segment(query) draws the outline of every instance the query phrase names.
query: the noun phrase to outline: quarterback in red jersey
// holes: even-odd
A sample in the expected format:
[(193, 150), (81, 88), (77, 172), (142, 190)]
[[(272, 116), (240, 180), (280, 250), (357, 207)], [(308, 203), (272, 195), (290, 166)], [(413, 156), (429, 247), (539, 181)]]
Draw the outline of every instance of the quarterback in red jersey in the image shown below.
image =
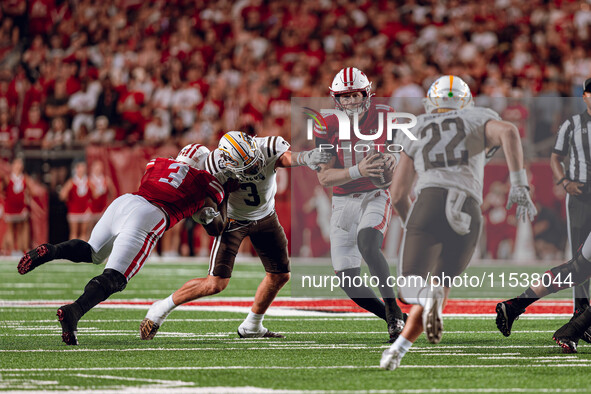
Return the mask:
[(100, 264), (108, 257), (108, 261), (102, 274), (92, 279), (86, 286), (82, 295), (73, 303), (60, 307), (56, 312), (62, 327), (62, 340), (68, 345), (77, 345), (77, 323), (84, 314), (114, 293), (123, 290), (128, 282), (139, 270), (164, 232), (184, 218), (189, 217), (202, 224), (210, 235), (217, 235), (222, 231), (225, 221), (225, 210), (223, 205), (218, 209), (225, 197), (224, 188), (214, 176), (205, 171), (197, 169), (207, 156), (208, 150), (195, 143), (184, 148), (175, 159), (158, 158), (149, 162), (137, 193), (122, 195), (113, 201), (95, 227), (88, 242), (74, 239), (56, 245), (43, 244), (25, 254), (18, 264), (19, 274), (25, 274), (40, 265), (55, 259), (66, 259), (71, 261)]
[[(336, 114), (325, 116), (321, 126), (317, 125), (314, 130), (317, 147), (330, 146), (334, 155), (329, 163), (320, 165), (321, 169), (317, 174), (320, 184), (325, 187), (333, 186), (331, 229), (330, 237), (332, 262), (336, 275), (340, 277), (341, 287), (354, 302), (387, 322), (390, 340), (394, 341), (404, 327), (403, 314), (396, 302), (394, 289), (386, 284), (390, 273), (388, 264), (380, 249), (391, 218), (392, 205), (387, 183), (377, 186), (370, 177), (385, 178), (386, 171), (391, 176), (396, 160), (389, 150), (391, 143), (385, 133), (373, 140), (363, 140), (356, 135), (369, 136), (381, 131), (380, 122), (386, 121), (389, 112), (394, 112), (390, 106), (372, 103), (371, 84), (365, 74), (356, 68), (349, 67), (341, 70), (334, 78), (330, 90), (337, 109), (345, 113), (350, 120), (354, 131), (350, 139), (341, 140), (339, 134), (339, 120)], [(371, 288), (364, 286), (354, 286), (353, 283), (360, 283), (359, 278), (362, 257), (366, 262), (372, 275), (380, 280), (379, 289), (384, 302), (379, 299)]]

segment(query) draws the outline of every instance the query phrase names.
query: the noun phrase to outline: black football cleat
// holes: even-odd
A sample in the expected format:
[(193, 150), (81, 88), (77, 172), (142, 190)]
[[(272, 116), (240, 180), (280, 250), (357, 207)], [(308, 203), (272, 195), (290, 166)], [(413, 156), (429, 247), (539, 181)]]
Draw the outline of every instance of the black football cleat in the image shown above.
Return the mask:
[(555, 340), (557, 344), (561, 346), (563, 353), (577, 353), (577, 347), (579, 338), (579, 334), (570, 321), (556, 331), (553, 336), (553, 340)]
[[(588, 343), (591, 343), (591, 327), (589, 327), (583, 334), (580, 339)], [(574, 320), (584, 312), (588, 306), (584, 307), (575, 309), (575, 310), (572, 317), (571, 317), (570, 321)]]
[(389, 339), (388, 343), (394, 343), (399, 336), (403, 329), (405, 325), (405, 320), (403, 319), (394, 319), (393, 323), (389, 324), (388, 325), (388, 329)]
[(511, 305), (504, 301), (505, 302), (498, 303), (496, 307), (496, 314), (497, 312), (496, 323), (497, 327), (502, 334), (507, 337), (511, 335), (511, 329), (514, 321), (518, 319), (519, 315), (525, 312), (525, 309), (519, 311)]
[(53, 260), (55, 254), (56, 246), (49, 244), (43, 244), (26, 253), (21, 259), (17, 267), (19, 274), (23, 275), (31, 271), (37, 267), (49, 261)]
[(73, 304), (69, 304), (61, 307), (57, 310), (57, 316), (62, 328), (62, 340), (66, 345), (70, 345), (74, 346), (78, 345), (77, 334), (77, 324), (79, 319), (75, 315), (74, 309), (75, 305)]

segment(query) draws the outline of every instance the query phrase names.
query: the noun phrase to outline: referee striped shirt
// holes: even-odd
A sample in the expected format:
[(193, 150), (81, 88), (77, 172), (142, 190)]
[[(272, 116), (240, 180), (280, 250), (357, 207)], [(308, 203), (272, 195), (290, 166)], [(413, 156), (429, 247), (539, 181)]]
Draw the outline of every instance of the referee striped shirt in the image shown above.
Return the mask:
[(586, 183), (591, 181), (591, 152), (590, 148), (591, 144), (591, 115), (586, 111), (580, 114), (577, 114), (571, 117), (562, 124), (559, 129), (553, 151), (557, 154), (563, 156), (569, 156), (569, 167), (566, 174), (569, 180)]

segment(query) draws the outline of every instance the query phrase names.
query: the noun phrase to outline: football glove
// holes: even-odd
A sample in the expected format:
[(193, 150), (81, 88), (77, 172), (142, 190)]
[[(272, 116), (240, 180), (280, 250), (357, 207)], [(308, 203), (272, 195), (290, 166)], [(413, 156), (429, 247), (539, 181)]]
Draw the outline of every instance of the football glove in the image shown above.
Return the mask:
[(214, 208), (210, 207), (205, 207), (195, 213), (192, 217), (194, 221), (198, 223), (203, 225), (207, 225), (211, 223), (216, 217), (220, 215), (220, 212), (216, 211)]
[(529, 189), (527, 185), (527, 176), (525, 170), (520, 170), (522, 171), (510, 172), (511, 186), (507, 202), (506, 209), (510, 209), (515, 203), (517, 206), (516, 215), (518, 220), (521, 219), (525, 222), (527, 217), (532, 222), (537, 214), (537, 210), (530, 196)]
[(310, 169), (317, 171), (321, 168), (317, 165), (326, 163), (330, 160), (332, 156), (329, 152), (323, 151), (318, 148), (308, 151), (300, 152), (296, 159), (297, 164), (302, 165), (307, 165)]

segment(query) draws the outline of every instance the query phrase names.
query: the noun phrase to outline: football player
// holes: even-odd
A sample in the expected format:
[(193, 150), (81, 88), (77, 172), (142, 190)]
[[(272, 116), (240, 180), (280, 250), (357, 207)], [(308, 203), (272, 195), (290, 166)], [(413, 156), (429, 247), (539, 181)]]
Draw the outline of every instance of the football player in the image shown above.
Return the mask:
[(238, 328), (238, 335), (243, 338), (264, 337), (282, 337), (282, 335), (269, 331), (262, 324), (265, 313), (279, 291), (290, 278), (290, 265), (287, 246), (287, 239), (275, 212), (275, 195), (277, 190), (276, 169), (280, 167), (291, 167), (306, 165), (313, 169), (329, 160), (330, 154), (317, 149), (304, 152), (291, 152), (289, 143), (279, 136), (259, 138), (250, 136), (240, 131), (230, 131), (221, 138), (218, 148), (211, 152), (205, 164), (205, 169), (223, 180), (231, 178), (239, 182), (237, 189), (228, 195), (228, 222), (222, 234), (216, 237), (212, 249), (207, 277), (192, 279), (168, 297), (152, 304), (140, 326), (140, 337), (145, 340), (153, 339), (168, 314), (177, 306), (195, 299), (215, 294), (224, 290), (230, 281), (236, 256), (243, 239), (248, 235), (267, 272), (256, 292), (254, 303), (250, 312), (242, 324)]
[(212, 235), (218, 234), (222, 231), (225, 220), (223, 201), (225, 193), (222, 184), (211, 174), (198, 168), (206, 158), (209, 150), (196, 143), (183, 148), (176, 159), (158, 158), (148, 163), (137, 192), (120, 196), (111, 203), (93, 230), (89, 242), (73, 239), (56, 245), (43, 244), (25, 254), (18, 263), (18, 272), (23, 275), (42, 264), (57, 259), (65, 259), (75, 262), (101, 264), (108, 256), (108, 261), (102, 274), (90, 280), (81, 295), (74, 303), (63, 306), (56, 310), (62, 329), (62, 340), (68, 345), (77, 345), (77, 324), (81, 317), (97, 304), (105, 300), (111, 295), (124, 289), (129, 281), (141, 268), (162, 234), (184, 218), (192, 217)]
[[(496, 307), (496, 325), (504, 336), (509, 336), (514, 322), (523, 313), (528, 306), (549, 294), (584, 283), (591, 275), (591, 233), (571, 260), (559, 266), (554, 267), (542, 274), (538, 285), (530, 287), (517, 297), (498, 303)], [(576, 353), (579, 339), (591, 343), (591, 308), (575, 314), (568, 323), (564, 325), (554, 333), (553, 338), (563, 349), (563, 353)]]
[[(374, 184), (370, 178), (383, 176), (384, 168), (391, 173), (395, 165), (395, 157), (385, 148), (389, 143), (385, 134), (373, 141), (361, 140), (355, 134), (347, 141), (339, 140), (339, 121), (335, 114), (324, 116), (325, 126), (316, 125), (314, 131), (316, 146), (331, 146), (334, 157), (326, 164), (320, 165), (321, 169), (317, 174), (320, 184), (325, 187), (333, 187), (332, 212), (330, 231), (331, 259), (336, 275), (340, 277), (341, 287), (354, 302), (387, 322), (390, 341), (394, 341), (404, 327), (403, 313), (397, 304), (393, 287), (386, 285), (390, 272), (388, 264), (381, 250), (384, 235), (390, 223), (392, 210), (391, 199), (387, 184), (380, 188)], [(335, 77), (329, 90), (337, 108), (353, 120), (357, 120), (360, 133), (368, 136), (378, 127), (379, 117), (386, 119), (387, 113), (393, 111), (390, 106), (372, 103), (371, 83), (363, 72), (353, 67), (341, 69)], [(369, 286), (353, 286), (363, 282), (354, 280), (360, 275), (362, 257), (366, 262), (372, 275), (381, 281), (378, 286), (383, 303)]]
[[(403, 356), (424, 330), (430, 343), (439, 343), (443, 331), (442, 310), (450, 290), (449, 283), (426, 282), (429, 277), (441, 279), (443, 273), (452, 278), (462, 273), (470, 261), (480, 235), (483, 176), (487, 150), (502, 146), (509, 169), (511, 186), (506, 209), (517, 203), (517, 217), (532, 220), (537, 212), (530, 198), (526, 172), (523, 168), (523, 153), (518, 130), (513, 124), (501, 120), (495, 112), (489, 109), (474, 107), (471, 93), (467, 84), (459, 77), (449, 75), (438, 78), (431, 86), (424, 101), (426, 113), (418, 117), (414, 133), (419, 139), (406, 145), (393, 179), (393, 196), (394, 204), (406, 224), (398, 274), (407, 279), (405, 286), (399, 286), (399, 298), (404, 302), (412, 305), (406, 325), (397, 340), (383, 353), (380, 364), (382, 368), (392, 370), (398, 367)], [(415, 189), (418, 196), (410, 210), (409, 193), (416, 175), (418, 176)]]

